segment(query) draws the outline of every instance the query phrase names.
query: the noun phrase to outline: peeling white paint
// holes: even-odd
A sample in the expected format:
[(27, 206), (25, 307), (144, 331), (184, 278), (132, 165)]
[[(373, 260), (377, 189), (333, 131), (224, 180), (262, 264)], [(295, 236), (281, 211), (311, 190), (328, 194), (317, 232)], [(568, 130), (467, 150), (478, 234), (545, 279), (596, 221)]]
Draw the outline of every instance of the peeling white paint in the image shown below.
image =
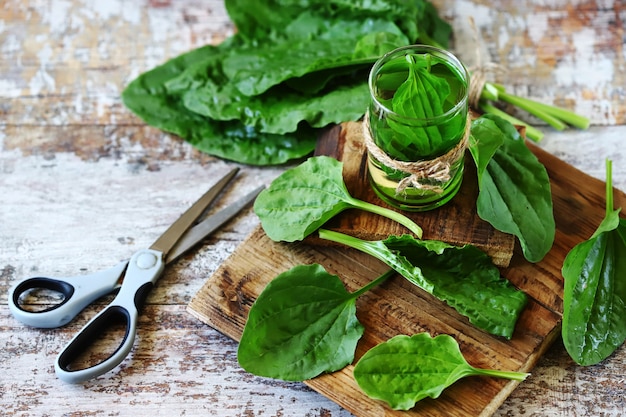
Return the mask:
[(0, 97), (9, 98), (19, 98), (22, 94), (22, 89), (18, 86), (16, 82), (10, 79), (0, 79)]
[[(31, 7), (39, 13), (41, 13), (41, 20), (48, 25), (50, 31), (57, 32), (67, 27), (68, 17), (72, 16), (72, 11), (74, 6), (72, 1), (66, 0), (59, 0), (52, 2), (36, 2), (34, 3), (42, 3), (35, 5), (30, 4)], [(28, 3), (24, 3), (25, 6)]]
[(108, 20), (120, 18), (125, 22), (131, 24), (139, 24), (141, 20), (141, 15), (142, 3), (138, 2), (131, 2), (118, 0), (96, 1), (84, 0), (84, 3), (95, 12), (99, 20)]
[[(530, 19), (533, 21), (528, 23), (526, 26), (532, 26), (532, 30), (527, 30), (528, 37), (536, 44), (542, 41), (542, 39), (545, 35), (549, 28), (548, 20), (548, 16), (544, 14), (539, 15), (532, 15), (532, 17), (526, 17), (526, 19)], [(508, 30), (501, 26), (500, 32), (508, 32)]]
[(32, 77), (29, 83), (30, 94), (34, 96), (38, 95), (44, 91), (53, 92), (55, 89), (55, 82), (54, 78), (47, 73), (45, 69), (41, 68), (36, 72), (35, 77)]
[(597, 54), (593, 53), (589, 55), (568, 56), (564, 57), (554, 69), (554, 78), (557, 85), (562, 86), (583, 86), (587, 89), (595, 90), (605, 88), (609, 86), (614, 76), (614, 68), (612, 60)]

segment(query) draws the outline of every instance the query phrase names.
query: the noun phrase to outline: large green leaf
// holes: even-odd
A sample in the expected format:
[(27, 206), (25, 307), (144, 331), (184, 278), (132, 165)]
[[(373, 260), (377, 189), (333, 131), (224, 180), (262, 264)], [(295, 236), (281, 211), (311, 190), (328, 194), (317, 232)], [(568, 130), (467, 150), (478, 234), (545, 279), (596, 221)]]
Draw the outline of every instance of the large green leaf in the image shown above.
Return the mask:
[[(393, 23), (383, 20), (352, 21), (348, 19), (340, 20), (331, 26), (316, 23), (325, 22), (322, 17), (306, 13), (293, 25), (302, 25), (313, 19), (315, 26), (324, 26), (324, 30), (310, 29), (316, 35), (302, 39), (291, 37), (287, 41), (270, 43), (232, 50), (223, 63), (223, 71), (240, 92), (248, 96), (258, 95), (289, 79), (299, 77), (317, 71), (375, 62), (382, 54), (394, 48), (408, 44), (408, 40)], [(386, 34), (385, 44), (389, 49), (381, 51), (380, 44), (372, 43), (371, 38), (377, 33)], [(362, 81), (365, 85), (365, 76)]]
[[(135, 79), (124, 91), (123, 100), (126, 106), (150, 125), (180, 136), (204, 152), (223, 158), (254, 165), (268, 165), (279, 164), (311, 153), (315, 145), (316, 135), (311, 126), (320, 127), (326, 124), (356, 119), (365, 111), (363, 103), (367, 100), (365, 80), (359, 88), (354, 83), (347, 86), (337, 77), (344, 77), (356, 70), (362, 70), (385, 51), (414, 39), (421, 31), (416, 27), (418, 19), (427, 19), (425, 38), (447, 26), (424, 2), (404, 2), (377, 0), (366, 2), (301, 0), (233, 0), (226, 3), (227, 10), (237, 29), (237, 33), (218, 46), (206, 46), (175, 58)], [(283, 83), (290, 88), (311, 98), (309, 103), (298, 102), (299, 108), (292, 107), (293, 101), (280, 101), (280, 95), (237, 107), (238, 117), (232, 105), (219, 114), (219, 102), (210, 100), (224, 100), (224, 95), (211, 97), (211, 82), (221, 92), (232, 92), (231, 82), (242, 91), (260, 92)], [(221, 70), (226, 63), (228, 78)], [(240, 93), (228, 97), (234, 100)], [(278, 93), (287, 91), (280, 86)], [(255, 113), (258, 108), (263, 110), (261, 114)]]
[(385, 216), (404, 225), (416, 235), (421, 236), (422, 231), (415, 223), (400, 213), (353, 198), (349, 193), (343, 179), (343, 164), (335, 159), (327, 156), (312, 157), (296, 167), (286, 171), (278, 177), (265, 189), (257, 197), (254, 204), (254, 210), (261, 222), (263, 229), (272, 240), (292, 242), (301, 240), (316, 230), (332, 217), (349, 208), (358, 208)]
[[(570, 356), (580, 365), (593, 365), (605, 359), (624, 343), (626, 336), (626, 245), (615, 231), (605, 232), (594, 238), (580, 243), (569, 253), (564, 262), (562, 271), (565, 279), (564, 302), (564, 311), (562, 329), (563, 342)], [(626, 230), (626, 223), (622, 225)]]
[(422, 0), (407, 1), (387, 0), (272, 0), (265, 1), (251, 0), (229, 0), (226, 5), (229, 14), (242, 36), (248, 39), (269, 39), (281, 37), (285, 27), (289, 26), (301, 13), (312, 10), (330, 21), (348, 17), (361, 21), (370, 18), (384, 18), (397, 24), (412, 43), (424, 43), (431, 44), (436, 43), (445, 48), (447, 48), (451, 33), (451, 26), (440, 17), (435, 8), (430, 2)]
[(531, 262), (539, 262), (552, 247), (555, 235), (555, 224), (550, 183), (546, 169), (529, 149), (513, 125), (501, 118), (491, 115), (485, 115), (472, 122), (471, 134), (477, 141), (471, 141), (471, 148), (481, 147), (484, 142), (490, 148), (487, 152), (475, 149), (471, 152), (474, 157), (487, 155), (491, 152), (495, 143), (502, 142), (486, 165), (484, 157), (477, 161), (479, 184), (479, 195), (477, 201), (477, 212), (480, 217), (502, 232), (513, 234), (519, 239), (525, 258)]
[(613, 193), (611, 175), (611, 162), (607, 160), (607, 206), (605, 218), (591, 238), (578, 244), (569, 252), (564, 261), (562, 271), (565, 280), (563, 306), (562, 338), (569, 355), (580, 365), (592, 365), (600, 362), (613, 353), (626, 339), (626, 220), (618, 218), (621, 209), (613, 210)]
[(339, 278), (326, 272), (322, 266), (316, 264), (297, 266), (286, 272), (279, 275), (267, 285), (251, 308), (240, 342), (237, 355), (240, 365), (246, 370), (256, 375), (287, 380), (300, 381), (312, 378), (324, 372), (331, 372), (342, 368), (352, 362), (357, 342), (363, 334), (363, 327), (356, 318), (355, 295), (347, 292)]
[(371, 349), (363, 355), (354, 368), (354, 377), (359, 386), (369, 397), (387, 402), (391, 408), (399, 410), (409, 410), (419, 401), (427, 397), (438, 399), (443, 390), (462, 378), (477, 375), (497, 377), (523, 381), (529, 374), (517, 372), (481, 369), (470, 366), (463, 356), (456, 341), (449, 335), (439, 335), (433, 338), (427, 333), (420, 333), (412, 336), (399, 335)]
[(142, 74), (130, 83), (121, 94), (124, 104), (148, 124), (179, 136), (186, 140), (202, 151), (212, 155), (238, 162), (254, 165), (270, 165), (283, 163), (294, 158), (299, 158), (311, 153), (315, 146), (317, 135), (315, 131), (303, 128), (297, 132), (287, 135), (265, 134), (236, 120), (224, 122), (215, 120), (193, 112), (184, 106), (180, 95), (167, 89), (168, 82), (179, 77), (189, 68), (196, 68), (199, 62), (201, 67), (212, 68), (222, 59), (223, 50), (228, 44), (218, 47), (209, 46), (197, 49), (172, 59), (164, 64)]
[(524, 292), (517, 289), (507, 280), (501, 277), (498, 269), (484, 252), (471, 245), (453, 246), (440, 241), (420, 240), (408, 235), (392, 236), (385, 240), (377, 241), (366, 241), (332, 231), (322, 229), (318, 232), (321, 238), (345, 244), (369, 254), (384, 262), (418, 287), (444, 301), (462, 315), (466, 316), (473, 325), (495, 335), (511, 339), (517, 321), (527, 302), (527, 297)]
[(212, 63), (222, 58), (220, 48), (212, 46), (206, 46), (188, 52), (170, 60), (164, 64), (142, 74), (133, 80), (123, 91), (122, 98), (125, 105), (148, 124), (183, 137), (190, 137), (196, 128), (206, 122), (206, 118), (189, 111), (183, 106), (179, 96), (169, 94), (165, 86), (170, 79), (177, 77), (189, 67), (200, 61)]
[(217, 84), (208, 79), (206, 83), (201, 87), (184, 92), (184, 104), (187, 109), (215, 120), (238, 120), (242, 123), (264, 133), (281, 134), (295, 132), (305, 120), (310, 126), (320, 128), (330, 124), (359, 119), (363, 114), (369, 99), (367, 85), (362, 82), (348, 84), (314, 95), (304, 95), (284, 86), (280, 86), (263, 94), (250, 97), (241, 94), (232, 83)]

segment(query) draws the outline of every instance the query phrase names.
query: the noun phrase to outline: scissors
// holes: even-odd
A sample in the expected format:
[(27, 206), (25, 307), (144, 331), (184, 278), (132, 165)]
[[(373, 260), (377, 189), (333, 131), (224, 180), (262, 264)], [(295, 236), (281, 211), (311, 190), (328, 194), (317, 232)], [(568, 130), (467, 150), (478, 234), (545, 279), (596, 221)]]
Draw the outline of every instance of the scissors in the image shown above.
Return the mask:
[[(87, 323), (73, 338), (55, 360), (55, 372), (60, 379), (69, 383), (79, 383), (103, 374), (113, 369), (123, 361), (133, 346), (136, 333), (139, 312), (149, 292), (163, 272), (165, 265), (170, 264), (231, 218), (252, 201), (264, 187), (259, 187), (228, 207), (201, 221), (196, 222), (222, 190), (239, 171), (236, 167), (223, 177), (185, 212), (147, 249), (138, 250), (128, 261), (122, 262), (112, 268), (87, 275), (64, 278), (32, 277), (21, 281), (9, 291), (9, 307), (15, 318), (30, 326), (42, 328), (54, 328), (63, 326), (69, 322), (88, 305), (100, 297), (115, 291), (119, 291), (111, 303)], [(107, 358), (98, 363), (79, 369), (73, 369), (80, 355), (88, 352), (113, 323), (121, 323), (125, 326), (124, 336), (116, 350)], [(23, 295), (42, 290), (50, 290), (63, 296), (60, 302), (51, 307), (38, 311), (26, 310)]]

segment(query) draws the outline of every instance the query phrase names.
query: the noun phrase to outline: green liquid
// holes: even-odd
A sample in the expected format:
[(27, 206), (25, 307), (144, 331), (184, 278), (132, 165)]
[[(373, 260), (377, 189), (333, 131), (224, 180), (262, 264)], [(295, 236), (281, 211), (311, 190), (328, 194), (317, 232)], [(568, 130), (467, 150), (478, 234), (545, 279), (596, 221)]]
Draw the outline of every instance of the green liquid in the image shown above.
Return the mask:
[[(448, 92), (443, 101), (441, 114), (431, 118), (418, 119), (411, 115), (403, 114), (402, 110), (394, 106), (394, 98), (399, 88), (409, 77), (409, 63), (404, 55), (393, 58), (380, 67), (374, 81), (372, 93), (375, 99), (382, 107), (372, 104), (369, 112), (374, 114), (370, 121), (374, 142), (391, 157), (404, 161), (413, 161), (425, 159), (431, 159), (444, 154), (455, 146), (463, 138), (467, 114), (467, 105), (458, 107), (459, 102), (466, 101), (468, 84), (458, 70), (451, 64), (432, 54), (409, 54), (413, 60), (413, 68), (423, 69), (446, 85)], [(406, 137), (406, 132), (403, 128), (410, 129), (417, 132), (416, 136), (434, 136), (441, 137), (436, 141), (423, 140), (410, 142)], [(428, 95), (433, 93), (416, 89), (416, 94)]]
[[(466, 129), (468, 107), (467, 102), (468, 79), (462, 67), (458, 68), (444, 55), (404, 51), (374, 68), (369, 87), (373, 98), (369, 111), (370, 132), (376, 145), (393, 159), (408, 162), (431, 160), (447, 153), (462, 140)], [(443, 182), (428, 179), (420, 181), (424, 188), (409, 186), (400, 192), (396, 192), (398, 185), (408, 174), (386, 166), (370, 155), (367, 160), (371, 186), (379, 197), (393, 206), (408, 211), (425, 211), (441, 206), (450, 200), (459, 190), (463, 175), (463, 156), (450, 164), (450, 180)], [(437, 191), (432, 191), (428, 186), (438, 187)], [(422, 103), (413, 104), (413, 97)], [(427, 115), (422, 118), (415, 115)]]

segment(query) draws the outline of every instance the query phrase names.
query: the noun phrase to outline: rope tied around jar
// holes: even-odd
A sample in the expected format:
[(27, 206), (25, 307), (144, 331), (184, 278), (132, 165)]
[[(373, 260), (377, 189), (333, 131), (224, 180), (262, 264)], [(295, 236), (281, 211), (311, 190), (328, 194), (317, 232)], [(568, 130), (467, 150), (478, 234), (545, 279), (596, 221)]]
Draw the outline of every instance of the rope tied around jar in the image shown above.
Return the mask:
[(365, 115), (363, 125), (363, 135), (366, 148), (370, 155), (381, 163), (388, 167), (407, 174), (406, 177), (399, 181), (395, 191), (397, 195), (401, 194), (408, 186), (418, 189), (429, 191), (440, 194), (444, 191), (441, 185), (433, 184), (430, 182), (445, 183), (451, 180), (450, 170), (451, 165), (461, 157), (467, 148), (469, 141), (471, 123), (471, 119), (469, 113), (468, 115), (464, 132), (462, 137), (458, 144), (446, 153), (436, 158), (429, 160), (423, 160), (408, 162), (395, 159), (391, 157), (375, 144), (371, 132), (368, 109)]
[(505, 72), (505, 70), (501, 65), (490, 62), (486, 64), (473, 66), (469, 68), (471, 74), (470, 79), (468, 95), (468, 100), (471, 107), (472, 108), (478, 111), (480, 108), (480, 104), (479, 104), (483, 90), (489, 79), (491, 79), (493, 74)]

